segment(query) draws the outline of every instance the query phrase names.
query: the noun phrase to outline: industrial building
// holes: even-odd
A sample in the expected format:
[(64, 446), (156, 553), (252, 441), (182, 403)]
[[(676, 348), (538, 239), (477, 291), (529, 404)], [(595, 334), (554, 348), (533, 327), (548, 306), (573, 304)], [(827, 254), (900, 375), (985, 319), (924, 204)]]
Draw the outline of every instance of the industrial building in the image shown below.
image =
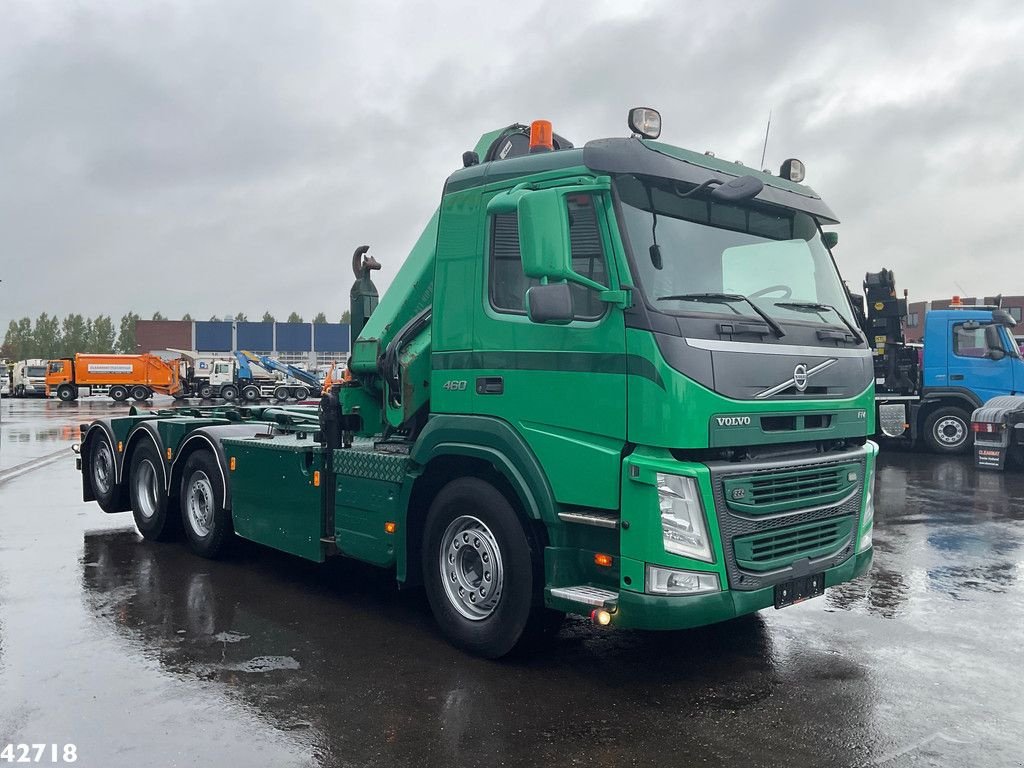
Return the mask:
[(158, 353), (172, 349), (195, 350), (201, 352), (231, 352), (241, 350), (272, 356), (286, 363), (315, 367), (323, 367), (346, 359), (350, 346), (349, 325), (341, 323), (205, 321), (138, 320), (135, 327), (137, 351)]

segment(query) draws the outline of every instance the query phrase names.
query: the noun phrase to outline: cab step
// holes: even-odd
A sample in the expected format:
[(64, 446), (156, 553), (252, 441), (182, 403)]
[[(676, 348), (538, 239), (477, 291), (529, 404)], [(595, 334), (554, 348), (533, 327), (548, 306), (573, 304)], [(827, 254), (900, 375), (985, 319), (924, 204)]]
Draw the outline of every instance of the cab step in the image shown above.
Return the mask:
[(618, 593), (614, 591), (588, 585), (564, 587), (554, 587), (549, 589), (549, 594), (553, 598), (593, 607), (610, 609), (617, 605)]

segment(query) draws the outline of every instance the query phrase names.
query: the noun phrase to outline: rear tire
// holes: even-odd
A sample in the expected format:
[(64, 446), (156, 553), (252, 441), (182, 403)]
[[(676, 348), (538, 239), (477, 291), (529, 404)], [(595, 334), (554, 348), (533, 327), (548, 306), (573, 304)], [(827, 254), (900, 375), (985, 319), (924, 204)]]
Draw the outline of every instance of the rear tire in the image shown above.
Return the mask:
[(305, 400), (309, 395), (309, 389), (303, 386), (299, 386), (294, 389), (293, 394), (296, 400)]
[(132, 388), (131, 393), (132, 399), (138, 402), (145, 401), (152, 394), (149, 389), (141, 385), (137, 385)]
[(241, 389), (241, 394), (244, 400), (248, 402), (256, 402), (260, 399), (261, 393), (259, 388), (255, 385), (247, 385)]
[(180, 516), (168, 496), (164, 483), (164, 463), (154, 446), (147, 441), (137, 447), (132, 456), (129, 478), (129, 494), (134, 520), (142, 536), (148, 540), (163, 541), (173, 538), (180, 530)]
[(181, 520), (190, 549), (196, 554), (214, 560), (223, 554), (233, 539), (233, 527), (230, 511), (223, 507), (223, 487), (219, 465), (211, 452), (205, 450), (194, 453), (188, 458), (184, 470), (180, 496)]
[(534, 610), (534, 575), (537, 571), (533, 552), (517, 514), (503, 494), (485, 481), (470, 477), (453, 480), (443, 488), (432, 503), (425, 525), (422, 555), (424, 585), (433, 613), (442, 631), (452, 643), (471, 653), (488, 658), (497, 658), (509, 654), (527, 635), (528, 625), (538, 612)]
[(118, 503), (120, 494), (116, 479), (116, 461), (113, 447), (106, 433), (100, 431), (90, 440), (89, 457), (89, 479), (93, 494), (100, 507), (107, 513), (120, 511)]
[(924, 438), (932, 452), (948, 455), (965, 454), (971, 450), (970, 414), (958, 407), (947, 406), (938, 408), (929, 415), (925, 422)]
[(113, 385), (108, 391), (109, 396), (116, 402), (122, 402), (128, 399), (128, 392), (127, 388), (121, 385)]
[(274, 398), (280, 401), (285, 401), (289, 399), (290, 395), (290, 391), (287, 387), (281, 386), (274, 390)]
[(76, 400), (78, 396), (78, 392), (76, 387), (70, 384), (61, 384), (57, 390), (57, 398), (64, 402), (70, 402)]
[(236, 400), (239, 395), (238, 388), (233, 385), (226, 385), (221, 390), (220, 395), (226, 402), (232, 402)]
[(214, 394), (213, 385), (205, 384), (199, 388), (198, 393), (199, 397), (204, 400), (208, 400), (212, 398)]

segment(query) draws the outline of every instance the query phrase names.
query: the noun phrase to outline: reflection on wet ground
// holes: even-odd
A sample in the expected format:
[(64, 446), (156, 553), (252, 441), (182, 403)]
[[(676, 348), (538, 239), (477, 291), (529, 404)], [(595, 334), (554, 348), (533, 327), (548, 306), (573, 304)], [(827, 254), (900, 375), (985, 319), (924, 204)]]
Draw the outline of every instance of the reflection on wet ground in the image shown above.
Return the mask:
[[(244, 543), (228, 562), (203, 562), (176, 545), (141, 542), (126, 515), (107, 515), (79, 501), (73, 461), (60, 462), (0, 486), (0, 692), (0, 741), (77, 741), (97, 765), (219, 764), (253, 759), (268, 765), (622, 764), (626, 765), (1019, 765), (1024, 696), (1020, 692), (1024, 474), (978, 474), (968, 461), (886, 451), (878, 475), (875, 566), (867, 576), (801, 605), (697, 631), (661, 634), (604, 631), (573, 620), (552, 644), (500, 664), (466, 657), (438, 637), (421, 593), (397, 591), (389, 575), (345, 560), (317, 566)], [(59, 419), (20, 413), (27, 428), (60, 429)]]

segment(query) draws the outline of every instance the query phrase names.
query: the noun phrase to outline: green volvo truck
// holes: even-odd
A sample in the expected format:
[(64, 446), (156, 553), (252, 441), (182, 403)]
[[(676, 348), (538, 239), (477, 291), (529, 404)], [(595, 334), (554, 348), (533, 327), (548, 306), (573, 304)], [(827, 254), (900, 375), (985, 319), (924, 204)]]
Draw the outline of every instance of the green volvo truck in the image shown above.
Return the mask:
[(226, 407), (140, 411), (83, 425), (79, 460), (85, 497), (109, 512), (131, 511), (143, 537), (159, 540), (182, 534), (197, 554), (216, 558), (237, 536), (317, 562), (339, 554), (392, 570), (401, 586), (422, 586), (443, 634), (467, 651), (494, 658), (556, 627), (566, 613), (585, 615), (601, 626), (665, 630), (703, 625), (805, 600), (865, 572), (872, 559), (874, 426), (872, 361), (831, 254), (836, 216), (803, 180), (803, 164), (790, 159), (776, 175), (661, 143), (659, 113), (637, 108), (628, 114), (632, 136), (591, 141), (579, 149), (542, 121), (486, 133), (445, 183), (439, 207), (379, 302), (370, 272), (380, 266), (361, 246), (353, 258), (352, 351), (344, 379), (330, 385), (318, 407)]

